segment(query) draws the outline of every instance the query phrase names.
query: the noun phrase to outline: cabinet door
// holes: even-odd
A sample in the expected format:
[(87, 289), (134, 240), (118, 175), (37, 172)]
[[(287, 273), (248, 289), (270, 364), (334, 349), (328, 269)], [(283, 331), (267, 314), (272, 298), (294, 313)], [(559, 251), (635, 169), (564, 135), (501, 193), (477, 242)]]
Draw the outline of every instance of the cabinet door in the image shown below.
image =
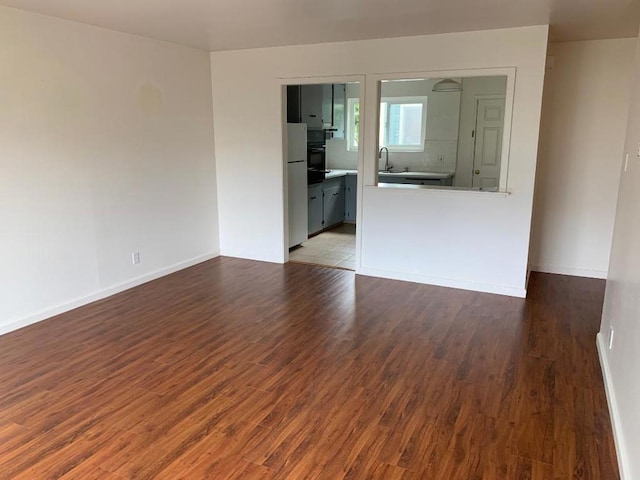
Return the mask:
[(345, 117), (347, 109), (346, 104), (346, 84), (336, 84), (334, 87), (334, 102), (333, 106), (334, 118), (333, 126), (336, 130), (333, 134), (333, 138), (345, 139)]
[(340, 223), (344, 221), (344, 208), (345, 204), (344, 195), (344, 189), (343, 185), (338, 185), (324, 189), (324, 228)]
[(315, 129), (323, 129), (322, 116), (323, 86), (321, 85), (303, 85), (301, 88), (301, 110), (302, 122), (307, 124), (308, 128)]
[(394, 183), (392, 184), (399, 183), (404, 183), (404, 179), (400, 177), (393, 175), (391, 175), (379, 174), (379, 183)]
[(357, 199), (357, 175), (347, 175), (345, 178), (345, 222), (356, 223)]
[(333, 100), (332, 88), (332, 84), (323, 84), (322, 110), (322, 118), (323, 126), (327, 127), (332, 126), (333, 106), (332, 100)]
[(308, 231), (310, 235), (318, 232), (323, 229), (323, 197), (322, 184), (319, 184), (308, 187)]
[(409, 177), (407, 178), (402, 178), (402, 181), (400, 183), (406, 184), (423, 185), (441, 185), (441, 180), (439, 179), (435, 179), (415, 178)]
[(291, 85), (287, 87), (287, 123), (302, 123), (301, 112), (301, 86), (296, 86)]

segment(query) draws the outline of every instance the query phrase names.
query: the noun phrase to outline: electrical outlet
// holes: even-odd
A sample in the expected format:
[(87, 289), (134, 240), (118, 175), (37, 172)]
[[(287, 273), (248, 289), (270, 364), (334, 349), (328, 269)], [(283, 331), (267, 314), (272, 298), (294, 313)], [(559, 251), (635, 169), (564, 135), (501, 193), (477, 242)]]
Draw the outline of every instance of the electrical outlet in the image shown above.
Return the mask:
[(610, 325), (609, 331), (609, 335), (608, 348), (611, 350), (613, 346), (614, 332), (613, 326), (612, 328)]
[(625, 158), (624, 168), (624, 172), (626, 172), (628, 168), (629, 153), (626, 153)]
[(132, 264), (135, 265), (140, 263), (140, 253), (138, 252), (134, 252), (131, 254)]

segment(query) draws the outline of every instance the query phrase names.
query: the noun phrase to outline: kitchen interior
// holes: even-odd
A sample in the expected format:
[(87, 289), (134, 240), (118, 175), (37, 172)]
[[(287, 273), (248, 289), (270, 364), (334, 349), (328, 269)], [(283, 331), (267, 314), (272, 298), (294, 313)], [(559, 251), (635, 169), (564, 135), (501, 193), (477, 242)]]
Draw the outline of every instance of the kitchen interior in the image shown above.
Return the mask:
[[(341, 151), (347, 151), (347, 136), (352, 129), (348, 128), (345, 115), (348, 98), (359, 98), (360, 83), (297, 85), (287, 87), (287, 122), (289, 233), (289, 261), (355, 270), (357, 166), (357, 152), (346, 162), (341, 163)], [(351, 135), (358, 137), (358, 123)]]
[[(506, 75), (478, 77), (393, 79), (380, 82), (378, 156), (378, 186), (385, 188), (436, 188), (490, 191), (499, 190), (507, 79)], [(355, 270), (355, 228), (357, 217), (358, 152), (360, 137), (360, 83), (292, 85), (286, 87), (287, 119), (287, 152), (290, 261)]]

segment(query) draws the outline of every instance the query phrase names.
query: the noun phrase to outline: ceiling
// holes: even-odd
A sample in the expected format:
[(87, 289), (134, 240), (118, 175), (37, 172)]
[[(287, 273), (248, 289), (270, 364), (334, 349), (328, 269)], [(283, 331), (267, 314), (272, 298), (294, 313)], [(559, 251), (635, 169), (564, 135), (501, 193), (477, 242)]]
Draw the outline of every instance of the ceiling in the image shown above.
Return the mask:
[(178, 0), (0, 0), (0, 5), (21, 9), (212, 51), (249, 48), (454, 32), (534, 25), (551, 23), (551, 41), (566, 41), (637, 36), (640, 20), (640, 0)]

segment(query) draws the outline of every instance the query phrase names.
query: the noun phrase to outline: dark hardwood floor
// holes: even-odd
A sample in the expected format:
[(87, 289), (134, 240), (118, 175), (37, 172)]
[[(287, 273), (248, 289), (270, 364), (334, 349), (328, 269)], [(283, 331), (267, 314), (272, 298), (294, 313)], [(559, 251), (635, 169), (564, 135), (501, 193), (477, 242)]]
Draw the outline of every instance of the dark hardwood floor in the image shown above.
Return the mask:
[(354, 278), (354, 273), (298, 264), (277, 265), (222, 257), (13, 333), (0, 337), (0, 478), (5, 479), (330, 479), (618, 479), (612, 435), (595, 343), (601, 313), (603, 281), (539, 274), (532, 275), (528, 300), (363, 277)]

